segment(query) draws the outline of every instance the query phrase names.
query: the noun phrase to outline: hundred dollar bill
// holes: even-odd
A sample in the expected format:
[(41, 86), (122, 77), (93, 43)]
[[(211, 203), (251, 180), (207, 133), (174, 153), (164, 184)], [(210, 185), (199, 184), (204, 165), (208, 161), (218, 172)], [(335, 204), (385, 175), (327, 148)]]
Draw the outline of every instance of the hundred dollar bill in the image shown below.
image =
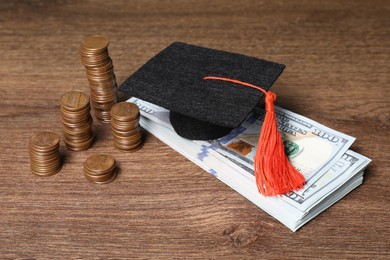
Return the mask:
[(202, 145), (196, 142), (182, 138), (175, 133), (172, 128), (169, 121), (169, 111), (165, 109), (132, 97), (129, 101), (137, 103), (141, 110), (141, 122), (142, 126), (163, 141), (211, 174), (238, 192), (281, 222), (294, 231), (328, 207), (341, 198), (351, 190), (362, 182), (362, 171), (369, 161), (369, 159), (353, 152), (349, 151), (339, 160), (337, 165), (332, 167), (324, 176), (311, 186), (305, 185), (305, 192), (301, 198), (296, 194), (291, 193), (281, 197), (265, 197), (258, 193), (253, 175), (243, 172), (241, 167), (206, 145)]
[[(225, 158), (211, 149), (205, 152), (205, 147), (202, 147), (190, 140), (185, 139), (179, 136), (171, 129), (154, 122), (151, 120), (142, 116), (141, 121), (142, 126), (161, 140), (224, 183), (231, 187), (245, 197), (250, 201), (268, 213), (281, 222), (293, 231), (295, 231), (331, 205), (350, 192), (352, 189), (361, 184), (362, 180), (362, 172), (350, 174), (355, 177), (353, 177), (345, 183), (339, 182), (337, 188), (332, 193), (328, 194), (321, 198), (321, 202), (306, 211), (302, 211), (285, 202), (281, 197), (264, 197), (258, 192), (254, 181), (247, 178), (236, 169), (234, 164), (229, 164), (230, 161)], [(201, 152), (202, 156), (198, 156)]]
[(326, 195), (331, 193), (341, 185), (350, 179), (355, 174), (364, 170), (371, 161), (370, 159), (349, 149), (331, 168), (316, 181), (313, 184), (307, 183), (300, 193), (293, 191), (282, 196), (285, 201), (302, 211), (306, 211), (318, 204)]
[(140, 110), (140, 112), (143, 116), (152, 120), (152, 121), (171, 129), (173, 129), (170, 123), (169, 114), (169, 110), (146, 101), (133, 97), (132, 97), (126, 101), (129, 102), (136, 103)]
[[(355, 138), (329, 128), (305, 117), (279, 107), (275, 107), (275, 111), (277, 116), (279, 131), (281, 132), (285, 147), (286, 152), (292, 165), (303, 174), (307, 183), (305, 186), (309, 187), (328, 171), (351, 146)], [(200, 156), (211, 148), (227, 158), (237, 165), (241, 169), (244, 174), (250, 174), (249, 178), (253, 178), (254, 174), (253, 169), (254, 157), (256, 153), (257, 144), (264, 115), (260, 113), (252, 114), (237, 128), (232, 131), (226, 136), (215, 140), (205, 141), (193, 141), (202, 147)], [(129, 101), (137, 104), (140, 108), (142, 114), (153, 121), (168, 128), (172, 129), (169, 119), (169, 111), (163, 108), (145, 101), (132, 97)], [(296, 191), (295, 195), (302, 196), (306, 189), (301, 189), (300, 191)]]
[[(275, 111), (278, 124), (278, 128), (281, 133), (286, 153), (291, 163), (297, 170), (303, 174), (307, 183), (311, 185), (315, 182), (336, 163), (339, 158), (347, 151), (354, 141), (355, 138), (329, 128), (312, 120), (285, 109), (279, 107), (275, 107)], [(226, 136), (215, 140), (205, 141), (196, 141), (203, 145), (208, 146), (223, 155), (229, 158), (237, 164), (243, 166), (245, 171), (254, 175), (253, 168), (259, 136), (263, 122), (264, 114), (251, 114), (239, 127), (235, 129)], [(302, 196), (303, 189), (297, 193)]]

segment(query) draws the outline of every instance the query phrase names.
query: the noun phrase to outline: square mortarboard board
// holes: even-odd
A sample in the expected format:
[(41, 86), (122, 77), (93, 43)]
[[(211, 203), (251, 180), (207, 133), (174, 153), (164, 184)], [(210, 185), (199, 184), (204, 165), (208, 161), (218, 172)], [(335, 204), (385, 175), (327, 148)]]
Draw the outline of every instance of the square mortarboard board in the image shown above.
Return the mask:
[(208, 140), (222, 137), (241, 124), (252, 110), (264, 96), (262, 92), (242, 85), (214, 80), (204, 80), (204, 76), (214, 76), (235, 79), (256, 85), (267, 91), (282, 72), (285, 66), (281, 64), (239, 54), (206, 48), (179, 42), (175, 42), (152, 58), (125, 81), (118, 89), (127, 94), (160, 106), (170, 110), (170, 121), (176, 132), (183, 137), (194, 140)]

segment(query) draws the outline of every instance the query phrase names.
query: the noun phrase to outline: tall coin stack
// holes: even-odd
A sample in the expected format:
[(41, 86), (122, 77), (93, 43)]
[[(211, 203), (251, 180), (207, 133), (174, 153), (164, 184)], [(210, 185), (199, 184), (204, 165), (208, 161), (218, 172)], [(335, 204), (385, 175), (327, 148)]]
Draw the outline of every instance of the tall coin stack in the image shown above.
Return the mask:
[(122, 102), (114, 105), (111, 110), (111, 124), (112, 132), (114, 139), (114, 146), (119, 149), (125, 151), (133, 152), (138, 150), (143, 146), (142, 134), (141, 129), (139, 124), (140, 114), (138, 106), (136, 104), (127, 102)]
[(61, 102), (61, 119), (63, 127), (63, 131), (64, 139), (65, 144), (69, 150), (78, 151), (86, 150), (92, 145), (93, 141), (93, 137), (92, 126), (93, 120), (90, 114), (90, 100), (88, 96), (82, 92), (76, 91), (72, 91), (63, 95)]
[(88, 158), (85, 162), (83, 167), (85, 177), (92, 182), (99, 184), (103, 184), (108, 183), (112, 181), (116, 178), (117, 174), (116, 167), (116, 163), (115, 159), (108, 155), (99, 154), (97, 155), (93, 155)]
[(96, 35), (87, 38), (82, 42), (80, 47), (81, 63), (85, 66), (91, 92), (90, 93), (92, 106), (94, 111), (94, 114), (98, 121), (102, 123), (110, 123), (110, 108), (116, 103), (117, 85), (111, 58), (109, 57), (108, 50), (109, 41), (104, 36)]
[(52, 132), (47, 131), (43, 131), (31, 137), (29, 144), (30, 166), (32, 173), (42, 176), (47, 176), (52, 175), (58, 172), (61, 168), (60, 154), (59, 151), (60, 137), (56, 134)]

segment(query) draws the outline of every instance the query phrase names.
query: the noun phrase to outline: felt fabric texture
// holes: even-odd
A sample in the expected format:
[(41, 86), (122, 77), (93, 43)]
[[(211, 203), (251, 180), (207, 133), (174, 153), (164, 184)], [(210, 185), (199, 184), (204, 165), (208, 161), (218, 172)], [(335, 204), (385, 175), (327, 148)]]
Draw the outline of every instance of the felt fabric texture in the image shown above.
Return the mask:
[(203, 121), (193, 118), (171, 111), (170, 112), (170, 119), (171, 123), (175, 130), (179, 135), (188, 139), (195, 140), (210, 140), (219, 138), (228, 134), (233, 128), (225, 127), (209, 123), (210, 122)]
[(264, 95), (262, 92), (237, 84), (211, 80), (204, 80), (204, 76), (215, 76), (236, 79), (256, 85), (267, 91), (282, 72), (285, 66), (281, 64), (239, 54), (211, 49), (179, 42), (175, 42), (152, 58), (132, 75), (120, 86), (119, 90), (133, 96), (166, 108), (171, 111), (171, 122), (176, 132), (186, 138), (196, 140), (207, 140), (217, 138), (227, 134), (230, 130), (239, 126)]

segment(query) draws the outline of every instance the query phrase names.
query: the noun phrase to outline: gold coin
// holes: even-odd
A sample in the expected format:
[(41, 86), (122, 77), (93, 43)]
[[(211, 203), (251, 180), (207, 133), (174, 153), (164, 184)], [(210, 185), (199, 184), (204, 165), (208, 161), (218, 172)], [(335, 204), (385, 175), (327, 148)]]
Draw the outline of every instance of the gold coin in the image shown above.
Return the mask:
[(76, 120), (78, 121), (66, 119), (62, 117), (61, 119), (63, 127), (64, 128), (68, 129), (70, 131), (81, 131), (81, 129), (85, 129), (85, 132), (88, 128), (89, 130), (92, 126), (93, 120), (92, 116), (89, 115), (88, 118), (84, 118), (83, 120)]
[(101, 35), (92, 35), (94, 36), (87, 37), (82, 43), (82, 48), (86, 49), (90, 51), (97, 51), (108, 48), (109, 42), (107, 38)]
[(75, 123), (69, 123), (69, 121), (66, 121), (62, 118), (63, 127), (64, 131), (67, 130), (70, 132), (85, 132), (91, 129), (92, 127), (93, 120), (91, 116), (90, 115), (88, 119), (84, 119), (84, 121), (82, 121)]
[(31, 162), (35, 165), (40, 165), (49, 166), (55, 162), (60, 159), (60, 157), (59, 153), (58, 153), (54, 155), (49, 157), (43, 156), (39, 157), (35, 156), (34, 155), (30, 153), (30, 162)]
[(129, 102), (122, 102), (115, 104), (111, 109), (111, 116), (117, 120), (120, 121), (130, 121), (135, 119), (140, 116), (138, 115), (140, 114), (138, 106), (136, 104)]
[(95, 36), (88, 37), (83, 41), (80, 47), (81, 62), (86, 67), (87, 77), (91, 91), (90, 95), (91, 99), (91, 103), (96, 119), (102, 123), (108, 123), (111, 117), (109, 111), (110, 113), (111, 108), (116, 102), (117, 85), (111, 58), (109, 57), (108, 50), (109, 41), (104, 36), (98, 35), (93, 35)]
[(143, 140), (142, 137), (142, 136), (126, 138), (120, 137), (116, 137), (118, 136), (112, 135), (114, 136), (113, 140), (119, 144), (128, 146), (129, 145), (133, 145)]
[(116, 140), (114, 138), (114, 146), (123, 150), (132, 150), (137, 148), (144, 143), (142, 142), (144, 141), (140, 140), (138, 142), (130, 144), (124, 144), (120, 143)]
[(54, 146), (50, 148), (41, 149), (33, 147), (30, 143), (29, 148), (29, 152), (33, 154), (39, 156), (37, 155), (44, 156), (49, 156), (58, 152), (59, 144)]
[(85, 177), (90, 181), (99, 184), (104, 184), (110, 182), (115, 179), (117, 175), (116, 164), (115, 159), (108, 155), (100, 154), (96, 155), (92, 155), (85, 161), (83, 169)]
[(57, 160), (49, 165), (43, 165), (31, 164), (31, 169), (38, 172), (50, 172), (54, 171), (60, 167), (61, 163), (59, 158), (58, 160)]
[(36, 175), (41, 176), (49, 176), (53, 175), (57, 173), (61, 170), (62, 166), (61, 165), (56, 169), (48, 172), (44, 172), (36, 171), (34, 169), (30, 169), (32, 170), (30, 171)]
[(139, 123), (135, 124), (137, 125), (123, 126), (118, 126), (113, 123), (111, 119), (111, 127), (112, 131), (118, 131), (118, 133), (125, 132), (125, 133), (132, 132), (138, 129), (136, 128), (139, 128)]
[(113, 124), (118, 126), (127, 127), (131, 125), (137, 125), (139, 123), (140, 115), (139, 113), (138, 115), (135, 119), (125, 120), (126, 121), (122, 120), (118, 120), (118, 119), (113, 117)]
[(106, 184), (111, 182), (116, 179), (117, 175), (117, 170), (114, 170), (110, 179), (101, 181), (102, 180), (96, 180), (92, 179), (87, 175), (85, 175), (86, 178), (92, 182), (96, 184)]
[(139, 116), (137, 119), (129, 121), (119, 121), (112, 117), (111, 118), (111, 128), (120, 131), (129, 131), (137, 128), (140, 126), (139, 121)]
[(115, 140), (122, 143), (133, 143), (138, 141), (142, 139), (142, 134), (140, 132), (133, 135), (126, 136), (122, 136), (118, 135), (114, 132), (112, 132), (114, 139)]
[(63, 128), (64, 143), (69, 150), (78, 151), (86, 150), (92, 145), (93, 141), (93, 137), (92, 126), (93, 120), (90, 113), (90, 100), (88, 96), (82, 92), (76, 91), (72, 91), (65, 94), (62, 99), (61, 104), (61, 120)]
[(72, 146), (76, 146), (80, 147), (81, 146), (85, 146), (90, 143), (92, 142), (93, 136), (92, 134), (87, 134), (82, 136), (74, 135), (69, 135), (64, 133), (64, 141), (68, 147), (68, 145)]
[(93, 51), (89, 50), (90, 52), (88, 53), (86, 49), (83, 47), (81, 47), (80, 52), (81, 56), (81, 60), (84, 65), (88, 66), (92, 64), (96, 64), (98, 63), (102, 64), (99, 66), (102, 66), (107, 63), (107, 59), (109, 58), (108, 54), (108, 50), (104, 49), (102, 49), (99, 51)]
[(30, 164), (30, 168), (32, 173), (42, 176), (46, 176), (54, 174), (58, 172), (61, 168), (61, 163), (59, 151), (59, 147), (60, 139), (58, 135), (51, 132), (45, 131), (37, 134), (33, 136), (30, 140), (29, 146)]
[(102, 82), (101, 80), (97, 81), (87, 80), (89, 81), (90, 89), (97, 90), (105, 90), (116, 89), (117, 87), (116, 79), (114, 78), (112, 78), (111, 81)]
[(99, 154), (97, 155), (93, 155), (88, 158), (87, 159), (85, 162), (85, 167), (94, 172), (100, 172), (105, 171), (113, 167), (115, 164), (116, 163), (114, 158), (108, 155), (103, 154)]
[(121, 146), (123, 145), (117, 144), (115, 141), (114, 143), (114, 147), (121, 151), (125, 152), (129, 152), (131, 153), (135, 152), (139, 150), (143, 147), (144, 143), (142, 142), (131, 147)]
[(77, 110), (82, 110), (89, 105), (90, 100), (89, 99), (88, 95), (84, 94), (83, 92), (77, 91), (72, 91), (63, 95), (61, 102), (61, 106), (65, 108), (67, 110), (73, 111)]
[[(108, 94), (102, 95), (99, 94), (95, 96), (94, 96), (91, 95), (92, 99), (93, 97), (94, 105), (97, 103), (102, 104), (111, 104), (111, 106), (112, 107), (115, 103), (116, 97), (116, 93), (112, 94)], [(112, 104), (110, 103), (114, 103)]]
[(85, 116), (85, 114), (89, 114), (91, 107), (90, 103), (88, 101), (88, 104), (83, 108), (81, 108), (73, 110), (68, 110), (63, 106), (62, 105), (60, 109), (61, 115), (69, 117), (74, 117)]
[(83, 146), (78, 147), (76, 146), (71, 146), (68, 144), (66, 144), (68, 150), (75, 151), (75, 152), (78, 151), (83, 151), (88, 149), (92, 144), (92, 141), (90, 144)]
[(115, 100), (110, 100), (112, 101), (102, 102), (92, 102), (95, 110), (101, 110), (101, 112), (106, 112), (108, 116), (110, 116), (110, 112), (109, 110), (113, 107), (111, 106), (115, 105)]
[(141, 128), (139, 127), (137, 127), (130, 130), (121, 130), (116, 128), (112, 129), (112, 133), (119, 137), (126, 137), (133, 136), (140, 133), (141, 132)]
[(44, 131), (39, 133), (32, 136), (30, 140), (30, 144), (33, 148), (38, 149), (46, 150), (55, 147), (59, 146), (60, 140), (60, 139), (59, 135), (49, 131)]
[(78, 140), (78, 141), (67, 139), (69, 138), (64, 138), (64, 142), (66, 146), (69, 150), (76, 151), (82, 151), (88, 149), (93, 143), (93, 141), (94, 139), (92, 134), (89, 139), (85, 140)]
[(96, 176), (90, 175), (86, 172), (84, 172), (85, 177), (91, 181), (96, 182), (104, 182), (112, 178), (113, 173), (112, 171), (104, 175), (100, 176)]
[(111, 175), (116, 166), (115, 163), (112, 167), (104, 171), (97, 172), (91, 171), (85, 164), (83, 169), (84, 171), (84, 173), (92, 178), (96, 179), (94, 180), (105, 178), (109, 175)]

